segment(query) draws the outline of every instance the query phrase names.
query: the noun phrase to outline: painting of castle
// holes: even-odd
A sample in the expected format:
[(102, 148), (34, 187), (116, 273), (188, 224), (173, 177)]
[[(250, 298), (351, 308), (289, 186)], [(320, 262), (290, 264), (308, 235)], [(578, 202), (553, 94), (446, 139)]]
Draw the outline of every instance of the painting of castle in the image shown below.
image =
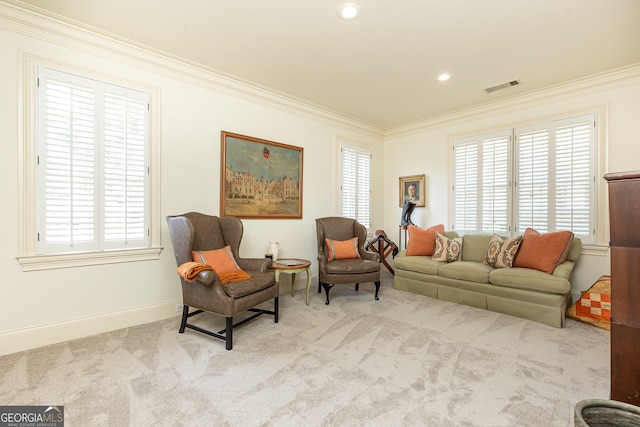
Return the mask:
[(303, 148), (297, 147), (231, 133), (222, 131), (222, 140), (221, 214), (246, 218), (302, 218), (302, 178)]

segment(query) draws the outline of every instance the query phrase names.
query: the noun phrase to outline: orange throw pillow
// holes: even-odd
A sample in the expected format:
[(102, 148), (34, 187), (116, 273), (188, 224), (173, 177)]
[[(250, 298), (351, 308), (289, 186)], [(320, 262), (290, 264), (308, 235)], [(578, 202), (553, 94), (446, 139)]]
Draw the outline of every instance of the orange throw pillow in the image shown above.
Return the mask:
[(512, 267), (521, 267), (535, 269), (546, 273), (551, 274), (557, 266), (563, 263), (566, 259), (574, 239), (574, 233), (570, 231), (563, 231), (541, 234), (531, 228), (527, 228), (524, 233), (522, 241), (514, 262)]
[(335, 240), (325, 239), (325, 242), (327, 247), (328, 261), (336, 260), (341, 259), (361, 259), (358, 249), (358, 236), (353, 238), (345, 241), (339, 241)]
[(212, 266), (218, 275), (235, 271), (240, 269), (233, 256), (232, 249), (228, 245), (225, 247), (217, 250), (201, 251), (192, 251), (192, 257), (193, 261)]
[(409, 256), (432, 256), (435, 249), (435, 244), (436, 232), (444, 235), (444, 224), (439, 224), (426, 229), (423, 229), (414, 225), (409, 225), (407, 228), (409, 236), (406, 255)]

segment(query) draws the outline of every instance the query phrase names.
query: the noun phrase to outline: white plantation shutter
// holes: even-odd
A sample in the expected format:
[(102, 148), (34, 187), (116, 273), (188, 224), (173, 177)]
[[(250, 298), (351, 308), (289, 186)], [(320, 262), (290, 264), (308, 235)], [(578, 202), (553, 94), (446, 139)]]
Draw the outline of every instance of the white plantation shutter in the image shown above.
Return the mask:
[(38, 148), (37, 237), (36, 252), (40, 254), (49, 253), (72, 252), (135, 247), (149, 247), (148, 180), (149, 113), (148, 109), (149, 95), (44, 68), (38, 68)]
[(585, 241), (591, 236), (594, 228), (594, 207), (592, 202), (595, 190), (593, 176), (595, 146), (594, 145), (595, 136), (594, 115), (576, 118), (568, 123), (564, 122), (557, 123), (556, 130), (556, 229), (561, 230), (571, 230)]
[(479, 190), (479, 180), (478, 176), (479, 166), (479, 146), (477, 142), (457, 145), (454, 148), (454, 164), (455, 168), (454, 185), (454, 227), (461, 235), (478, 229), (479, 220), (478, 203), (480, 199)]
[(481, 231), (488, 233), (506, 234), (509, 230), (509, 215), (510, 211), (508, 201), (510, 194), (510, 164), (509, 160), (510, 150), (510, 133), (505, 133), (485, 140), (482, 145), (483, 154), (482, 169), (482, 223)]
[(146, 234), (146, 196), (147, 192), (146, 127), (146, 102), (137, 99), (108, 93), (105, 96), (104, 164), (104, 234), (105, 242), (129, 242), (134, 241), (143, 242)]
[(549, 129), (541, 130), (516, 130), (516, 136), (517, 146), (516, 151), (518, 174), (516, 183), (518, 198), (517, 212), (518, 212), (517, 231), (523, 233), (528, 226), (542, 233), (550, 230), (549, 205), (550, 186), (553, 181), (550, 175)]
[(357, 170), (357, 156), (355, 150), (343, 146), (341, 150), (342, 168), (341, 199), (341, 213), (343, 217), (355, 218), (356, 216), (357, 197), (356, 196), (357, 192), (356, 188), (357, 184), (356, 174)]
[(508, 200), (510, 192), (509, 179), (510, 132), (504, 131), (499, 133), (461, 140), (454, 144), (454, 228), (460, 235), (475, 232), (499, 233), (503, 234), (508, 230), (509, 218), (509, 209)]
[(370, 216), (371, 158), (371, 152), (368, 148), (346, 144), (342, 144), (341, 149), (341, 166), (342, 170), (341, 195), (341, 216), (355, 219), (369, 230), (371, 224)]

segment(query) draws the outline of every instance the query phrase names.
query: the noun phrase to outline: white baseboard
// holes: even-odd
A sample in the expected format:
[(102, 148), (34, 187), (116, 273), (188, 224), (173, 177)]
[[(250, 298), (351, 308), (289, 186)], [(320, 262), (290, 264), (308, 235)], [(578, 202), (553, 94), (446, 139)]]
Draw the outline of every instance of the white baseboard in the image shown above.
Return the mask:
[[(176, 306), (182, 304), (181, 298), (176, 300), (102, 315), (83, 318), (6, 332), (0, 334), (0, 356), (75, 339), (146, 323), (181, 315), (181, 311), (176, 312)], [(296, 293), (304, 293), (306, 287), (306, 274), (298, 274), (295, 281)], [(286, 284), (280, 287), (280, 294), (288, 294), (291, 290), (290, 279), (286, 279)], [(312, 289), (315, 282), (312, 281)]]
[(0, 355), (10, 354), (43, 346), (57, 343), (142, 324), (165, 319), (181, 314), (176, 311), (176, 306), (182, 303), (182, 299), (102, 315), (83, 318), (62, 322), (7, 332), (0, 334)]

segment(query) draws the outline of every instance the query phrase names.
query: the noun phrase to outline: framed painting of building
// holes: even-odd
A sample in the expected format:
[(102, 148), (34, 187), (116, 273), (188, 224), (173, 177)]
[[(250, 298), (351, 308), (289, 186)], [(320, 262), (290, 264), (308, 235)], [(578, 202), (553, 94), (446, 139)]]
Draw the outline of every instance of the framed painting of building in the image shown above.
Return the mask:
[(302, 209), (303, 148), (234, 133), (221, 131), (221, 170), (220, 215), (242, 218), (275, 218), (302, 219)]

